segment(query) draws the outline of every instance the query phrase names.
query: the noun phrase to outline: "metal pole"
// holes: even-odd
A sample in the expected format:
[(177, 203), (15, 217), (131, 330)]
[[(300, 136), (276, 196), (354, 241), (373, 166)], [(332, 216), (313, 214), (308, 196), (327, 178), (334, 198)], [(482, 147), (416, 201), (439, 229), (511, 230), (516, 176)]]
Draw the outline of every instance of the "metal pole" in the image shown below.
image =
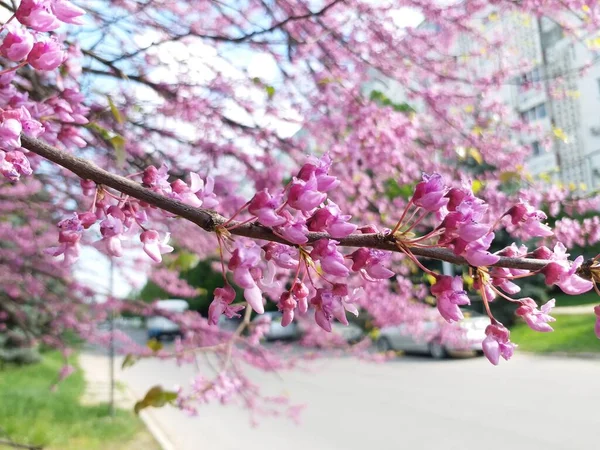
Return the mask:
[[(109, 324), (110, 328), (109, 345), (109, 359), (110, 381), (109, 414), (111, 417), (115, 417), (114, 393), (115, 389), (114, 366), (115, 353), (114, 338), (114, 311), (111, 306), (109, 314)], [(109, 287), (110, 299), (111, 303), (114, 296), (114, 260), (111, 256), (110, 263)]]
[(454, 266), (450, 263), (446, 261), (442, 261), (442, 271), (444, 275), (454, 276)]

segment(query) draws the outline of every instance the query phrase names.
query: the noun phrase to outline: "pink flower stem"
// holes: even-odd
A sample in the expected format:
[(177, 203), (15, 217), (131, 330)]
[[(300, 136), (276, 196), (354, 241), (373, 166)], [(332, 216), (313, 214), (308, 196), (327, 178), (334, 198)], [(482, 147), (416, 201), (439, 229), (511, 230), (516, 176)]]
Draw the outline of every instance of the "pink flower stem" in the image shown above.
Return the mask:
[(0, 32), (2, 32), (7, 25), (15, 18), (15, 17), (14, 13), (4, 24), (0, 26)]
[(392, 230), (391, 234), (394, 235), (398, 230), (401, 226), (404, 219), (411, 205), (412, 205), (412, 198), (406, 206), (401, 216), (394, 229)]
[(497, 294), (506, 299), (512, 302), (521, 302), (521, 300), (519, 299), (514, 299), (508, 296), (502, 292), (492, 284), (490, 283), (489, 285), (491, 289), (495, 291)]
[(409, 248), (400, 241), (397, 241), (396, 244), (399, 249), (404, 253), (420, 268), (425, 272), (428, 274), (435, 276), (435, 272), (432, 271), (423, 266), (409, 249)]
[(224, 279), (225, 285), (229, 285), (229, 283), (226, 276), (226, 272), (224, 262), (224, 258), (222, 246), (223, 246), (222, 241), (220, 234), (217, 234), (218, 246), (219, 247), (220, 261), (222, 270), (222, 274)]
[(0, 75), (2, 75), (18, 70), (18, 69), (24, 67), (26, 64), (27, 66), (27, 61), (23, 61), (18, 65), (11, 68), (6, 69), (2, 71), (0, 71)]
[(482, 281), (482, 286), (480, 290), (480, 292), (485, 309), (488, 316), (493, 324), (498, 323), (498, 322), (494, 317), (490, 309), (488, 300), (485, 291)]
[[(425, 235), (421, 237), (415, 239), (411, 239), (404, 241), (405, 243), (410, 244), (414, 244), (423, 241), (441, 234), (445, 231), (445, 227), (440, 229), (436, 229)], [(439, 244), (435, 246), (439, 247)]]
[[(252, 217), (252, 218), (246, 220), (242, 222), (240, 222), (230, 227), (227, 227), (227, 230), (232, 230), (236, 228), (252, 222), (256, 220), (256, 217)], [(226, 225), (225, 223), (224, 226)]]
[(96, 211), (96, 204), (98, 193), (98, 187), (96, 186), (93, 200), (92, 205), (90, 211), (93, 213), (97, 212)]
[[(424, 219), (429, 213), (427, 210), (423, 215), (422, 215), (406, 230), (402, 231), (402, 233), (407, 233), (410, 231)], [(415, 212), (407, 222), (408, 223), (410, 222), (418, 210), (415, 211)]]
[(222, 226), (226, 226), (236, 217), (248, 206), (250, 202), (247, 202), (233, 214), (233, 216), (228, 219)]

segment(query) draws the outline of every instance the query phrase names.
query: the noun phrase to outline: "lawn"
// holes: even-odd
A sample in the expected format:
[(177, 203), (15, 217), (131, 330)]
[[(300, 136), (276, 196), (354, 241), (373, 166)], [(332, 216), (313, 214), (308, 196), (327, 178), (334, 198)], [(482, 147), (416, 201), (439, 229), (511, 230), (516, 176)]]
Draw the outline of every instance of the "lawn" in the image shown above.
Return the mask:
[[(122, 450), (136, 448), (136, 442), (147, 433), (140, 420), (128, 411), (118, 410), (114, 419), (107, 415), (107, 405), (81, 406), (78, 401), (85, 389), (83, 372), (77, 371), (61, 384), (55, 392), (51, 392), (49, 388), (56, 379), (61, 366), (61, 361), (58, 353), (46, 353), (42, 363), (24, 367), (8, 366), (0, 370), (0, 440), (9, 439), (17, 443), (43, 446), (44, 450), (85, 450), (108, 449)], [(148, 448), (156, 448), (152, 442)]]
[(511, 330), (511, 341), (519, 345), (519, 349), (529, 351), (542, 353), (553, 352), (568, 352), (572, 353), (587, 352), (600, 352), (600, 341), (595, 335), (594, 331), (595, 315), (591, 314), (585, 314), (581, 315), (556, 315), (557, 321), (551, 324), (555, 331), (550, 333), (542, 333), (533, 331), (524, 323), (517, 323)]
[(549, 294), (550, 298), (555, 298), (557, 307), (582, 305), (589, 304), (600, 304), (600, 296), (593, 290), (589, 291), (589, 292), (579, 295), (574, 296), (565, 294), (561, 292), (555, 295)]

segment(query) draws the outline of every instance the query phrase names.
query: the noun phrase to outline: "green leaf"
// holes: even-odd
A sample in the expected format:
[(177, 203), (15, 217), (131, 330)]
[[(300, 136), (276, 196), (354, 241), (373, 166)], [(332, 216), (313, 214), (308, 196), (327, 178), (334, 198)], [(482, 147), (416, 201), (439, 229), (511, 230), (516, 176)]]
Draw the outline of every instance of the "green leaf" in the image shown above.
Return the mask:
[(172, 403), (176, 400), (178, 395), (177, 392), (168, 391), (164, 391), (161, 386), (154, 386), (148, 391), (143, 399), (135, 404), (134, 410), (137, 415), (143, 409), (149, 407), (163, 407), (168, 403)]
[(162, 349), (163, 347), (162, 343), (156, 339), (155, 340), (154, 338), (147, 341), (147, 347), (151, 349), (155, 353)]
[(127, 354), (122, 364), (121, 368), (124, 369), (133, 366), (140, 358), (131, 354)]
[(476, 148), (472, 147), (471, 146), (468, 150), (468, 154), (480, 165), (484, 163), (481, 153)]
[(110, 131), (104, 128), (98, 124), (94, 122), (91, 122), (86, 125), (86, 127), (94, 131), (99, 134), (102, 138), (103, 139), (108, 141), (111, 139), (111, 135)]
[(388, 98), (383, 92), (376, 90), (370, 92), (370, 100), (375, 102), (382, 106), (391, 106), (396, 112), (411, 113), (416, 111), (407, 103), (395, 103)]
[(118, 167), (123, 167), (125, 163), (126, 156), (125, 149), (125, 144), (126, 142), (123, 136), (117, 134), (109, 139), (108, 140), (112, 146), (115, 150), (116, 160)]
[(183, 251), (180, 251), (175, 261), (174, 262), (174, 266), (180, 271), (187, 271), (191, 269), (197, 265), (199, 261), (198, 257), (195, 253)]
[(123, 124), (125, 120), (110, 96), (107, 96), (110, 108), (113, 115), (115, 119), (119, 124)]
[(266, 85), (265, 88), (266, 91), (268, 96), (268, 99), (271, 100), (275, 94), (276, 91), (274, 87), (269, 85)]

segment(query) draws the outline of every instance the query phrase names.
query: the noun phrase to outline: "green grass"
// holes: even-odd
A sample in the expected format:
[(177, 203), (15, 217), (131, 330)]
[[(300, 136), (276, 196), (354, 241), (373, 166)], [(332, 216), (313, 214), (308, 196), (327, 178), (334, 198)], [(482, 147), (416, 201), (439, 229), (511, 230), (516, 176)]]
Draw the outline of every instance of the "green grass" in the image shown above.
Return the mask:
[(571, 306), (583, 305), (590, 304), (600, 304), (600, 296), (593, 290), (589, 291), (589, 292), (579, 295), (574, 296), (565, 294), (561, 292), (555, 295), (549, 294), (550, 298), (556, 298), (556, 307)]
[(536, 332), (532, 330), (524, 323), (518, 323), (511, 330), (511, 341), (519, 345), (520, 350), (543, 353), (552, 352), (568, 352), (572, 353), (591, 352), (600, 352), (600, 341), (594, 334), (595, 315), (591, 314), (585, 314), (581, 315), (556, 315), (557, 321), (551, 324), (555, 332), (545, 333)]
[(24, 367), (8, 366), (0, 370), (0, 439), (10, 438), (13, 442), (41, 446), (45, 449), (66, 450), (125, 449), (124, 445), (144, 429), (141, 423), (131, 412), (118, 410), (114, 419), (107, 415), (107, 405), (81, 406), (78, 401), (84, 391), (85, 385), (83, 373), (79, 370), (59, 385), (55, 393), (49, 390), (56, 379), (62, 363), (57, 352), (45, 353), (43, 363)]

